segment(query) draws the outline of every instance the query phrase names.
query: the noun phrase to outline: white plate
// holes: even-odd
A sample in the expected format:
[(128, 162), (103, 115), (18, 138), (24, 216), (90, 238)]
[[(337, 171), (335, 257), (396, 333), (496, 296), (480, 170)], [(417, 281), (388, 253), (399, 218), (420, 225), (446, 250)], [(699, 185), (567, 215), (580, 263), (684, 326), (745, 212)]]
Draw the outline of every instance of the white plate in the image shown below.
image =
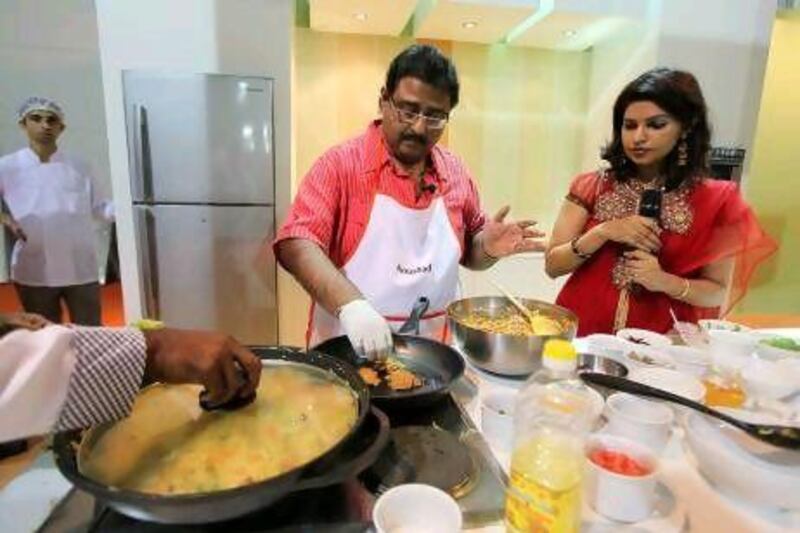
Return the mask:
[(631, 345), (626, 354), (626, 364), (632, 368), (662, 368), (677, 369), (676, 361), (662, 348), (652, 348), (647, 346)]
[(593, 334), (582, 339), (586, 344), (586, 349), (587, 353), (618, 359), (622, 359), (630, 348), (632, 344), (625, 340), (614, 335), (606, 334)]
[(667, 336), (647, 330), (634, 328), (627, 328), (619, 330), (616, 334), (616, 336), (638, 346), (647, 346), (655, 348), (671, 346), (673, 343)]
[(705, 396), (705, 387), (698, 379), (693, 376), (673, 370), (661, 368), (639, 368), (632, 371), (629, 376), (629, 379), (649, 386), (661, 389), (697, 402), (702, 402)]
[(715, 330), (732, 331), (743, 331), (741, 332), (751, 331), (751, 328), (731, 321), (715, 319), (702, 319), (698, 321), (698, 325), (707, 332)]
[(755, 440), (723, 423), (692, 412), (684, 421), (686, 443), (702, 474), (721, 490), (752, 503), (800, 511), (800, 452), (779, 449)]

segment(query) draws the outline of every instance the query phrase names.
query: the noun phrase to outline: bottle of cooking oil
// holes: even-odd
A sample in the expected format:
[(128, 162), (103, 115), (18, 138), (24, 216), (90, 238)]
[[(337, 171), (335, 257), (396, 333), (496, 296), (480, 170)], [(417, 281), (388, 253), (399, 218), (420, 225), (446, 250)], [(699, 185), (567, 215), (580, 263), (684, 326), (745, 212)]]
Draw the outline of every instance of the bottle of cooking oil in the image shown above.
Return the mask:
[(506, 502), (506, 525), (510, 532), (576, 532), (580, 529), (582, 477), (584, 459), (583, 444), (587, 434), (599, 413), (602, 403), (598, 394), (587, 387), (576, 375), (577, 354), (571, 343), (563, 340), (550, 340), (545, 344), (542, 360), (543, 367), (526, 382), (519, 394), (515, 409), (514, 426), (514, 439), (509, 487)]

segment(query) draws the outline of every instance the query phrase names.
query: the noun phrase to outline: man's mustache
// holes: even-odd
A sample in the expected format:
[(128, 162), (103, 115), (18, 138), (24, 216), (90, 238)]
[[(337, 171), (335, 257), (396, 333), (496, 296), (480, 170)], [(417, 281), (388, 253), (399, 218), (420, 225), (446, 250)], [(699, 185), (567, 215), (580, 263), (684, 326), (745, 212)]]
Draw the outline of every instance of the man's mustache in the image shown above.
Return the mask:
[(427, 139), (423, 136), (412, 134), (406, 134), (401, 136), (400, 141), (407, 141), (416, 142), (424, 146), (427, 144)]

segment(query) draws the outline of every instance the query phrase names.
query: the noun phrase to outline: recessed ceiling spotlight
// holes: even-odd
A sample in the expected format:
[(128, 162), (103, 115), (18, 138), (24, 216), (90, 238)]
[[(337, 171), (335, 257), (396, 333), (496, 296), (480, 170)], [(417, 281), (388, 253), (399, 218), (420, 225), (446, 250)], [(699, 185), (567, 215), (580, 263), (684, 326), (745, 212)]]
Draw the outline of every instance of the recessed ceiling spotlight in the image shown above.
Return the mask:
[(367, 13), (363, 12), (355, 12), (353, 15), (354, 18), (359, 21), (366, 21), (368, 17)]
[(568, 38), (573, 37), (576, 35), (577, 35), (577, 31), (573, 29), (567, 29), (562, 32), (563, 36)]
[(478, 22), (470, 20), (471, 21), (466, 21), (461, 24), (464, 29), (472, 29), (478, 26)]

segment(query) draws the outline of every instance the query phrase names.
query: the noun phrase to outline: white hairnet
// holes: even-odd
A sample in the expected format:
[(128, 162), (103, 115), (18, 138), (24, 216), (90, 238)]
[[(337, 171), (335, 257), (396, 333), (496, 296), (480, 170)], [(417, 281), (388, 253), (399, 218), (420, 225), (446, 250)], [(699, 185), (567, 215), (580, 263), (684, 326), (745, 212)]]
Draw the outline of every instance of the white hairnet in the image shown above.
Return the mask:
[(64, 120), (64, 114), (62, 108), (54, 101), (47, 98), (36, 96), (31, 96), (25, 100), (18, 110), (18, 121), (22, 121), (29, 113), (36, 111), (48, 111), (56, 114), (63, 123)]

